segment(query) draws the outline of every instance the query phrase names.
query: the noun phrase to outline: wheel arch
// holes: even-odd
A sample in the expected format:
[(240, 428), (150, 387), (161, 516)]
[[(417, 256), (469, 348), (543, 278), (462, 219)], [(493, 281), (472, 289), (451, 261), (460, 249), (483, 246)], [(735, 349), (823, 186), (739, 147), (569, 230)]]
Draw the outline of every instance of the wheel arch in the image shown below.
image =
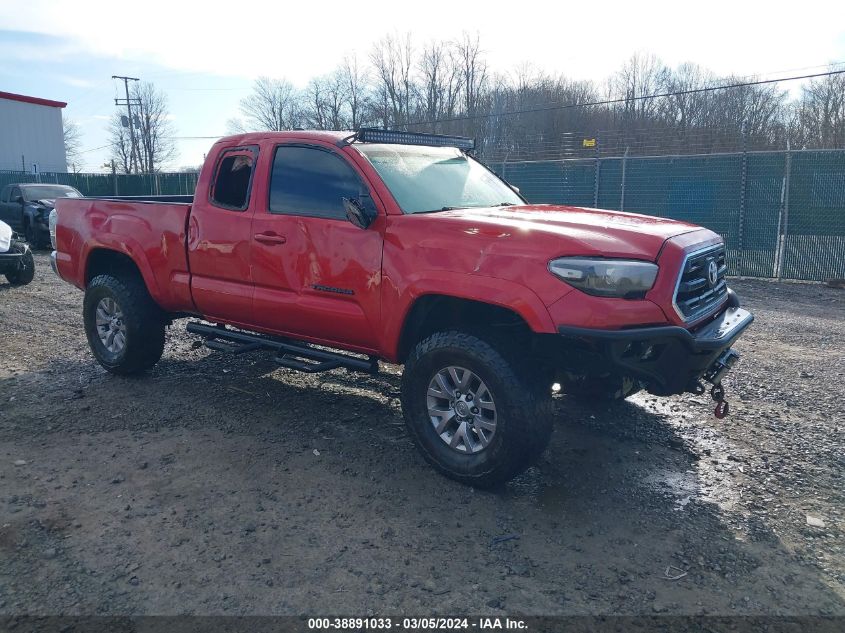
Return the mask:
[(115, 276), (122, 275), (131, 275), (141, 279), (149, 292), (150, 288), (145, 276), (136, 262), (130, 255), (120, 251), (104, 247), (97, 247), (90, 250), (86, 258), (83, 281), (86, 288), (97, 275), (110, 274)]
[(403, 322), (397, 346), (396, 354), (398, 362), (403, 363), (416, 343), (435, 332), (453, 328), (475, 330), (494, 328), (508, 329), (511, 335), (526, 335), (532, 332), (531, 324), (514, 309), (481, 300), (436, 293), (428, 293), (417, 297), (410, 307)]

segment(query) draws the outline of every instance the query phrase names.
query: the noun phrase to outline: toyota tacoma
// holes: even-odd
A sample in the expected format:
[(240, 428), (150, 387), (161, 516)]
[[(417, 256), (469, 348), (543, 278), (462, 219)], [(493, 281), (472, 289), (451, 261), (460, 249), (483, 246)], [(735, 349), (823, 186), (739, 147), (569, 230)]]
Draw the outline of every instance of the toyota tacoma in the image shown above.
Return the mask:
[(375, 373), (380, 361), (404, 365), (400, 396), (408, 432), (425, 458), (443, 474), (470, 485), (488, 486), (504, 482), (526, 469), (546, 449), (552, 429), (551, 401), (553, 384), (578, 397), (593, 399), (625, 398), (642, 389), (659, 396), (703, 391), (709, 381), (718, 417), (728, 412), (721, 379), (738, 358), (731, 346), (753, 319), (727, 285), (724, 241), (711, 230), (669, 219), (596, 209), (526, 203), (517, 190), (473, 158), (471, 139), (368, 129), (352, 133), (305, 131), (250, 133), (220, 139), (207, 156), (194, 196), (135, 199), (60, 198), (51, 219), (54, 271), (84, 292), (83, 323), (94, 358), (111, 373), (134, 374), (152, 367), (163, 354), (166, 327), (176, 318), (197, 317), (186, 326), (213, 350), (234, 354), (269, 349), (280, 366), (309, 373), (338, 369)]

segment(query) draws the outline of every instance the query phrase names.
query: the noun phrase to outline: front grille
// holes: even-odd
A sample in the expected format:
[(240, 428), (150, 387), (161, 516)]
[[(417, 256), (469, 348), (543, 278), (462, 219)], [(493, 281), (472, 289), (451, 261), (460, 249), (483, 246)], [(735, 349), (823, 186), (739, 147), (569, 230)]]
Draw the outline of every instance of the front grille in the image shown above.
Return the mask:
[[(675, 308), (681, 317), (686, 321), (691, 321), (706, 315), (711, 309), (720, 304), (727, 294), (725, 250), (724, 243), (699, 251), (693, 252), (686, 257), (677, 286), (674, 299)], [(715, 262), (717, 272), (715, 282), (711, 282), (709, 271), (711, 262)]]

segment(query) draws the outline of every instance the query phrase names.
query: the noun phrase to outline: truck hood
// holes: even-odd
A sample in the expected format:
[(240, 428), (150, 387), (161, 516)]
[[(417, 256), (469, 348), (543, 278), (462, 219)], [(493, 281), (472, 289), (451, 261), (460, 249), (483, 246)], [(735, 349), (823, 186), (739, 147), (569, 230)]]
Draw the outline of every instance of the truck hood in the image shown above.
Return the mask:
[(455, 228), (466, 233), (506, 238), (517, 239), (524, 237), (536, 254), (556, 256), (575, 255), (587, 256), (624, 257), (654, 261), (666, 239), (701, 229), (700, 227), (679, 221), (638, 214), (569, 206), (547, 205), (516, 205), (518, 206), (461, 209), (425, 214), (443, 224), (455, 223)]

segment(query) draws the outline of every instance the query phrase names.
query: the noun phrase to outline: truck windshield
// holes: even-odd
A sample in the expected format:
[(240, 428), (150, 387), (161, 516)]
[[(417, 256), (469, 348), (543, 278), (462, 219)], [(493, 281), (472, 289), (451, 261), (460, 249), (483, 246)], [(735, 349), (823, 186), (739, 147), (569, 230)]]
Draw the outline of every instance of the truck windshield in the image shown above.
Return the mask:
[(72, 187), (60, 186), (26, 186), (22, 188), (23, 197), (27, 201), (35, 201), (44, 199), (69, 198), (81, 197), (81, 193)]
[(379, 144), (360, 144), (355, 146), (370, 162), (383, 180), (404, 213), (421, 213), (462, 208), (472, 208), (523, 204), (523, 200), (506, 184), (478, 162), (454, 148)]

